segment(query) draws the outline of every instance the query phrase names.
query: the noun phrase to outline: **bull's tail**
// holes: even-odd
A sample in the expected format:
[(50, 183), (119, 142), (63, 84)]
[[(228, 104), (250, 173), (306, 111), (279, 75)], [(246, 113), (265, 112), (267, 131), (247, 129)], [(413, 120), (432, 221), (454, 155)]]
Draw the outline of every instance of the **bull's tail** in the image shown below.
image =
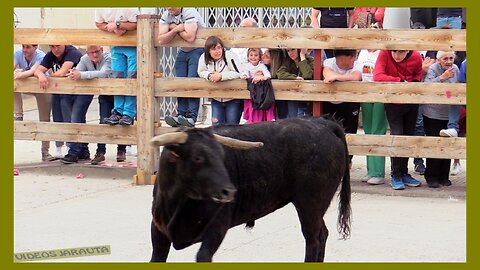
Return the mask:
[(345, 135), (342, 130), (342, 136), (339, 136), (344, 144), (345, 148), (345, 169), (342, 181), (341, 188), (339, 195), (340, 199), (339, 206), (339, 212), (337, 224), (337, 231), (341, 234), (343, 239), (347, 239), (350, 237), (351, 217), (351, 208), (350, 204), (351, 198), (350, 173), (350, 159), (346, 140)]

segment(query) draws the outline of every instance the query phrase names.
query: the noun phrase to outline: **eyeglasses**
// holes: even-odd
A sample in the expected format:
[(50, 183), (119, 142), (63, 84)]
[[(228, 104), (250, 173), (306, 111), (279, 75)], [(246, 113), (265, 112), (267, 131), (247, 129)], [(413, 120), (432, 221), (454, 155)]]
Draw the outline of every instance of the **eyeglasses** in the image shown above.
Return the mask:
[(98, 54), (102, 51), (99, 49), (98, 50), (92, 51), (87, 51), (87, 54)]

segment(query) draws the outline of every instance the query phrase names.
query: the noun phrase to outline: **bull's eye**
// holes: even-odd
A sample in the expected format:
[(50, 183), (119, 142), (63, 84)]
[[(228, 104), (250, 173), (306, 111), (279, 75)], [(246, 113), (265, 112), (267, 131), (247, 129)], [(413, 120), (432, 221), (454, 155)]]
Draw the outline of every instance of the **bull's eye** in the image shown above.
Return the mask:
[(205, 160), (206, 159), (202, 156), (194, 156), (193, 158), (193, 162), (198, 164), (199, 163), (203, 163)]

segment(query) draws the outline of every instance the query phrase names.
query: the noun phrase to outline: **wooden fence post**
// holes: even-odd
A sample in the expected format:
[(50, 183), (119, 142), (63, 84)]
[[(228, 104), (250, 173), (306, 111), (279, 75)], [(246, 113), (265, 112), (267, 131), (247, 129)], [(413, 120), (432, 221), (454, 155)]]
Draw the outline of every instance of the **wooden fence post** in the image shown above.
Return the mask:
[(154, 71), (156, 60), (154, 41), (156, 34), (154, 31), (154, 23), (158, 20), (158, 16), (154, 15), (139, 15), (137, 18), (137, 174), (134, 178), (134, 183), (140, 185), (151, 184), (151, 179), (153, 179), (156, 163), (155, 165), (156, 156), (158, 156), (158, 149), (151, 147), (149, 143), (154, 134), (155, 107), (154, 84)]

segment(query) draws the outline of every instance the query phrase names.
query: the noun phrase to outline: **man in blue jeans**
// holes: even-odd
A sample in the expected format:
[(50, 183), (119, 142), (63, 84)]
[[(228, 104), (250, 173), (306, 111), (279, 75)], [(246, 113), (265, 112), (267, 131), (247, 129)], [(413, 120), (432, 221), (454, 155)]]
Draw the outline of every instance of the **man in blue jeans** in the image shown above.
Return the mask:
[[(76, 69), (72, 70), (67, 77), (73, 80), (99, 78), (108, 78), (111, 72), (111, 58), (110, 53), (104, 52), (102, 46), (92, 45), (87, 46), (86, 54), (81, 59)], [(102, 124), (104, 118), (109, 116), (113, 107), (113, 96), (100, 95), (99, 98), (100, 124)], [(75, 153), (81, 151), (78, 149), (85, 149), (87, 145), (86, 143), (75, 143), (70, 149), (68, 154), (63, 161), (65, 163), (71, 162), (71, 163), (75, 162)], [(92, 159), (91, 164), (95, 165), (105, 160), (106, 146), (107, 145), (98, 143), (96, 153), (94, 159)], [(126, 145), (119, 145), (117, 153), (117, 161), (125, 161), (126, 157)]]
[[(169, 43), (177, 34), (187, 42), (192, 43), (196, 37), (197, 29), (204, 26), (203, 20), (198, 12), (195, 8), (178, 8), (168, 7), (160, 19), (158, 36), (158, 40), (161, 45)], [(193, 127), (197, 119), (198, 115), (200, 100), (199, 98), (184, 98), (178, 97), (177, 100), (178, 105), (177, 110), (177, 118), (170, 115), (165, 116), (165, 120), (167, 124), (174, 127), (181, 126)], [(177, 54), (174, 67), (176, 77), (198, 77), (197, 70), (199, 59), (203, 52), (203, 48), (195, 48), (181, 47)]]
[[(76, 67), (82, 56), (81, 52), (73, 46), (69, 45), (49, 45), (50, 51), (45, 56), (40, 65), (35, 71), (34, 76), (38, 78), (39, 82), (39, 87), (46, 90), (49, 86), (49, 82), (45, 74), (46, 71), (51, 70), (52, 72), (51, 77), (65, 77), (72, 68)], [(72, 111), (77, 111), (68, 105), (70, 100), (77, 95), (59, 94), (54, 94), (52, 97), (52, 115), (54, 122), (71, 122), (71, 115)], [(81, 155), (80, 159), (89, 159), (89, 153), (86, 152)], [(61, 146), (64, 142), (57, 142), (57, 150), (60, 149), (60, 155), (61, 153)], [(68, 118), (64, 118), (66, 114)], [(70, 146), (69, 142), (66, 146)], [(63, 112), (64, 108), (66, 112)]]

